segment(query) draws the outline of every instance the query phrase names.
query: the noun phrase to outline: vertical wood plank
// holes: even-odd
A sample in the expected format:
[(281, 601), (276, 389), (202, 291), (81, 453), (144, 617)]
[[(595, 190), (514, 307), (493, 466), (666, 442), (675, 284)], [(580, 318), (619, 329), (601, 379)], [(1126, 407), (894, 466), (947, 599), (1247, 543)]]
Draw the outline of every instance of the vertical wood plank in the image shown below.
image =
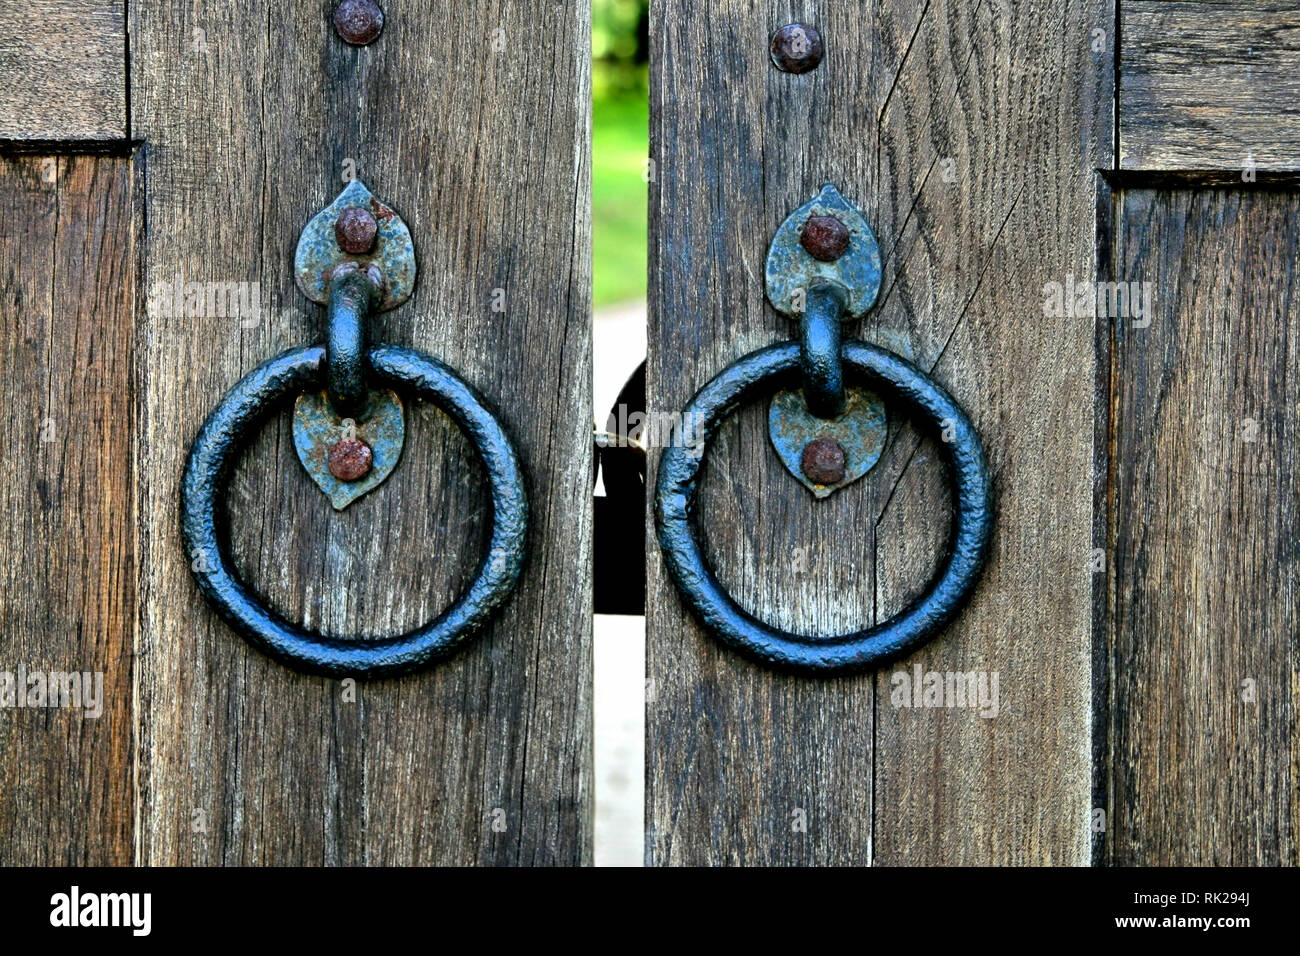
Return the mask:
[(1300, 532), (1296, 411), (1300, 404), (1300, 341), (1293, 328), (1298, 299), (1293, 265), (1300, 250), (1300, 197), (1286, 192), (1236, 190), (1133, 190), (1116, 193), (1115, 276), (1153, 282), (1155, 309), (1148, 327), (1120, 322), (1112, 326), (1110, 559), (1112, 564), (1108, 651), (1111, 687), (1108, 759), (1111, 824), (1105, 860), (1120, 865), (1295, 865), (1298, 861), (1296, 703), (1300, 677), (1295, 638), (1300, 631), (1296, 545)]
[[(103, 157), (0, 158), (0, 308), (2, 315), (0, 405), (6, 409), (6, 455), (14, 474), (0, 486), (0, 805), (0, 865), (119, 865), (131, 862), (134, 825), (132, 781), (132, 673), (135, 597), (131, 373), (133, 344), (134, 252), (131, 164), (127, 159)], [(75, 688), (55, 673), (75, 677)]]
[[(887, 345), (928, 369), (964, 404), (984, 436), (999, 489), (1000, 514), (991, 566), (966, 616), (913, 658), (873, 675), (820, 680), (769, 673), (714, 645), (684, 613), (651, 540), (648, 603), (649, 657), (647, 859), (652, 863), (1078, 862), (1087, 858), (1092, 378), (1092, 322), (1041, 316), (1044, 282), (1093, 276), (1093, 169), (1110, 157), (1109, 4), (1063, 0), (1021, 6), (952, 2), (871, 4), (868, 10), (816, 3), (716, 4), (706, 20), (688, 3), (660, 2), (652, 31), (652, 153), (659, 165), (651, 201), (650, 404), (660, 415), (675, 410), (728, 362), (795, 331), (763, 303), (762, 271), (767, 242), (781, 219), (828, 181), (863, 207), (881, 242), (885, 277), (878, 309), (849, 333)], [(766, 436), (764, 407), (738, 413), (710, 449), (697, 510), (706, 554), (741, 606), (798, 633), (829, 635), (887, 618), (927, 580), (946, 532), (949, 496), (933, 452), (894, 414), (889, 449), (865, 480), (816, 504), (775, 461)], [(995, 722), (964, 712), (893, 709), (891, 674), (914, 663), (940, 670), (999, 670), (1017, 699)], [(778, 73), (766, 60), (770, 32), (795, 19), (820, 28), (828, 51), (820, 68), (801, 77)], [(1051, 489), (1054, 520), (1042, 523), (1043, 496)], [(1089, 46), (1094, 27), (1104, 31), (1102, 50)]]
[[(881, 203), (886, 235), (899, 237), (886, 272), (895, 281), (880, 310), (884, 321), (905, 329), (916, 359), (962, 402), (981, 434), (994, 478), (997, 520), (988, 566), (968, 610), (934, 642), (876, 674), (875, 861), (888, 864), (1079, 864), (1089, 862), (1091, 655), (1092, 541), (1095, 352), (1093, 316), (1047, 307), (1047, 287), (1084, 286), (1095, 280), (1095, 169), (1111, 162), (1112, 13), (1108, 3), (926, 4), (919, 19), (883, 20), (884, 49), (904, 51), (902, 66), (880, 57), (894, 81), (880, 131)], [(937, 448), (904, 434), (886, 466), (899, 469), (877, 527), (877, 621), (899, 611), (927, 580), (947, 531), (950, 488), (934, 464)], [(966, 705), (917, 706), (919, 682), (974, 676), (984, 696)]]
[[(146, 315), (142, 371), (143, 646), (148, 658), (141, 675), (143, 833), (139, 856), (147, 863), (581, 864), (590, 857), (590, 390), (587, 10), (476, 0), (458, 5), (454, 20), (432, 0), (392, 6), (380, 39), (364, 49), (343, 45), (330, 26), (334, 3), (225, 5), (142, 0), (133, 5), (135, 127), (149, 145), (147, 282), (252, 282), (261, 299), (252, 315)], [(177, 543), (176, 486), (187, 445), (213, 403), (249, 369), (284, 348), (323, 338), (323, 311), (296, 293), (290, 271), (301, 226), (340, 189), (351, 171), (400, 212), (414, 235), (421, 270), (413, 300), (372, 323), (373, 339), (419, 347), (454, 366), (499, 409), (526, 465), (532, 509), (531, 554), (521, 586), (498, 622), (462, 654), (427, 674), (359, 686), (353, 701), (339, 682), (292, 673), (244, 646), (200, 601)], [(233, 546), (239, 568), (273, 608), (332, 635), (375, 637), (431, 620), (471, 577), (487, 536), (487, 501), (474, 453), (440, 411), (409, 405), (407, 446), (397, 471), (381, 489), (338, 515), (295, 461), (287, 411), (267, 424), (239, 465), (230, 490)]]
[[(705, 10), (683, 0), (662, 0), (651, 10), (651, 153), (657, 167), (650, 200), (649, 408), (658, 416), (673, 414), (713, 375), (748, 351), (792, 336), (792, 323), (765, 307), (763, 272), (768, 239), (787, 214), (831, 180), (872, 217), (869, 200), (873, 169), (870, 149), (832, 145), (873, 142), (874, 92), (863, 80), (875, 17), (843, 5), (799, 4), (803, 20), (820, 28), (827, 48), (821, 68), (800, 77), (775, 71), (767, 58), (770, 33), (796, 19), (783, 4), (724, 0)], [(647, 586), (647, 863), (656, 865), (861, 863), (870, 858), (873, 683), (869, 674), (827, 683), (770, 673), (723, 649), (697, 629), (676, 594), (651, 534)], [(774, 457), (766, 435), (766, 405), (754, 403), (728, 421), (708, 451), (697, 506), (701, 543), (720, 578), (743, 606), (768, 620), (804, 631), (845, 627), (871, 614), (871, 513), (877, 488), (866, 480), (817, 506)]]

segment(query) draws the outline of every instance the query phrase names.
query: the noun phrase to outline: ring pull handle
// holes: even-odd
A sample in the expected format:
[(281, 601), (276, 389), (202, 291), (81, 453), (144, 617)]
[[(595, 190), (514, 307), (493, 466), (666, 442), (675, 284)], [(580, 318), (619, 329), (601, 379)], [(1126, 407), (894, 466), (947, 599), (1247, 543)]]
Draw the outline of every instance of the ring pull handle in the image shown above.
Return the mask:
[[(191, 445), (182, 482), (181, 531), (199, 589), (224, 620), (251, 644), (293, 668), (336, 676), (371, 677), (392, 676), (426, 667), (456, 651), (497, 614), (517, 586), (525, 559), (529, 511), (520, 459), (501, 422), (476, 390), (444, 363), (415, 350), (368, 343), (366, 325), (374, 311), (394, 308), (409, 298), (415, 281), (415, 258), (409, 231), (398, 215), (354, 179), (332, 203), (313, 218), (300, 237), (295, 266), (298, 286), (311, 300), (327, 306), (325, 344), (291, 349), (263, 363), (238, 382), (210, 413)], [(220, 521), (225, 511), (222, 501), (234, 460), (260, 422), (282, 401), (295, 394), (294, 441), (303, 466), (339, 511), (382, 482), (398, 463), (404, 440), (404, 409), (395, 389), (439, 405), (466, 434), (485, 467), (491, 492), (492, 518), (489, 548), (467, 589), (435, 619), (402, 635), (372, 640), (338, 639), (309, 631), (271, 612), (236, 574)]]
[[(799, 339), (747, 354), (718, 373), (684, 408), (672, 441), (661, 455), (655, 494), (656, 530), (670, 578), (695, 618), (718, 640), (764, 663), (812, 673), (833, 674), (877, 666), (905, 654), (929, 640), (959, 613), (977, 582), (989, 548), (993, 521), (991, 480), (980, 437), (962, 408), (929, 375), (897, 354), (862, 341), (842, 341), (842, 322), (863, 316), (874, 303), (881, 282), (878, 243), (862, 214), (829, 185), (781, 224), (769, 248), (765, 277), (769, 300), (776, 310), (799, 320)], [(793, 475), (820, 500), (864, 475), (879, 459), (888, 429), (879, 392), (913, 412), (921, 424), (942, 437), (941, 454), (950, 462), (954, 487), (954, 521), (948, 552), (925, 592), (887, 622), (835, 637), (804, 637), (772, 627), (741, 608), (726, 591), (704, 559), (692, 523), (699, 474), (710, 441), (731, 411), (768, 391), (777, 391), (769, 411), (769, 430), (774, 449)], [(858, 381), (846, 385), (845, 370)]]

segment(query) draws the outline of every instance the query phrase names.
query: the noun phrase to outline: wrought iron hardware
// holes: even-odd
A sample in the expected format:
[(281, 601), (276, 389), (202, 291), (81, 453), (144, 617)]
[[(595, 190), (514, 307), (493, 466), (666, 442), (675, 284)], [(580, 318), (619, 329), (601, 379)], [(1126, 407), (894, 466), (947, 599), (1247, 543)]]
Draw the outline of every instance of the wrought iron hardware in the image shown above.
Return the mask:
[[(969, 596), (984, 564), (992, 531), (992, 491), (986, 460), (977, 432), (960, 406), (927, 374), (897, 354), (861, 341), (841, 341), (841, 319), (861, 317), (874, 303), (880, 283), (880, 260), (875, 238), (862, 215), (830, 185), (784, 221), (770, 245), (766, 271), (767, 298), (778, 311), (800, 320), (800, 339), (752, 352), (724, 369), (688, 402), (669, 447), (661, 455), (655, 496), (657, 534), (670, 576), (687, 605), (705, 628), (724, 643), (767, 664), (824, 675), (879, 666), (925, 643), (957, 615)], [(923, 426), (944, 436), (940, 446), (952, 469), (955, 511), (948, 553), (926, 591), (891, 619), (863, 630), (829, 638), (799, 636), (769, 626), (742, 609), (723, 588), (703, 558), (691, 524), (697, 484), (707, 445), (727, 416), (744, 403), (780, 387), (769, 412), (770, 435), (778, 455), (799, 481), (821, 499), (865, 473), (878, 460), (885, 437), (884, 406), (876, 392), (911, 410)], [(845, 385), (845, 372), (863, 386)]]
[(364, 363), (367, 321), (371, 312), (391, 310), (404, 303), (413, 292), (416, 274), (414, 247), (408, 228), (392, 208), (374, 197), (359, 180), (353, 180), (329, 206), (317, 213), (302, 231), (295, 256), (295, 280), (301, 292), (311, 301), (327, 306), (327, 389), (301, 394), (296, 401), (293, 428), (295, 447), (304, 468), (339, 511), (379, 485), (391, 473), (401, 455), (405, 433), (404, 410), (398, 394), (390, 389), (366, 389)]
[(843, 322), (863, 317), (874, 304), (880, 288), (881, 268), (878, 245), (866, 219), (830, 185), (784, 220), (770, 243), (765, 269), (766, 291), (774, 308), (800, 324), (802, 387), (778, 392), (769, 409), (769, 435), (778, 455), (792, 475), (818, 498), (825, 498), (866, 474), (876, 463), (884, 447), (887, 427), (884, 405), (875, 393), (863, 387), (845, 387), (840, 357)]
[[(327, 305), (326, 343), (291, 349), (263, 363), (234, 386), (210, 414), (192, 443), (182, 482), (181, 531), (199, 589), (225, 621), (252, 645), (296, 669), (339, 676), (380, 677), (421, 669), (453, 653), (497, 613), (516, 587), (525, 557), (528, 505), (519, 458), (503, 426), (482, 397), (452, 369), (430, 356), (408, 348), (367, 344), (366, 323), (373, 311), (396, 307), (411, 296), (417, 269), (409, 231), (396, 213), (355, 180), (302, 232), (296, 258), (297, 283), (310, 300)], [(489, 549), (468, 589), (433, 621), (402, 635), (369, 641), (335, 639), (307, 631), (266, 609), (235, 573), (218, 521), (219, 501), (237, 453), (259, 423), (280, 401), (297, 394), (293, 434), (301, 462), (338, 510), (379, 484), (398, 462), (404, 435), (403, 408), (395, 390), (436, 403), (462, 428), (482, 459), (490, 483), (493, 514)]]
[(646, 404), (645, 367), (643, 362), (620, 391), (604, 429), (595, 434), (595, 460), (604, 484), (605, 496), (593, 498), (593, 600), (595, 614), (645, 614), (645, 498), (646, 450), (641, 438), (641, 425), (629, 427), (629, 422), (644, 420), (632, 416), (637, 412), (644, 414)]

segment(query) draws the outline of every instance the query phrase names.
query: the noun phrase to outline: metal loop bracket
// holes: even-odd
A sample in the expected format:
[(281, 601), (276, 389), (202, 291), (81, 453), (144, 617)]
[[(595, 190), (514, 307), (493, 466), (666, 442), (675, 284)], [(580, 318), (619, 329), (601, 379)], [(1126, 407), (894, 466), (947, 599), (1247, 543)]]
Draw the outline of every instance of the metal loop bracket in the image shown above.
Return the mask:
[(841, 360), (843, 293), (835, 286), (820, 284), (807, 291), (805, 310), (800, 317), (801, 366), (803, 371), (803, 392), (809, 411), (822, 419), (834, 418), (844, 411), (846, 400)]
[(357, 416), (365, 405), (368, 393), (364, 373), (364, 357), (366, 346), (366, 322), (380, 294), (382, 279), (354, 266), (349, 271), (337, 270), (331, 282), (326, 325), (326, 340), (328, 375), (327, 391), (331, 402), (341, 416)]
[(728, 415), (745, 402), (761, 394), (797, 382), (802, 372), (802, 346), (796, 342), (782, 343), (748, 354), (725, 369), (699, 391), (682, 412), (682, 426), (691, 431), (689, 444), (680, 428), (660, 459), (655, 499), (657, 534), (671, 578), (693, 614), (718, 640), (765, 663), (818, 674), (846, 672), (880, 665), (921, 645), (953, 619), (970, 595), (986, 557), (992, 530), (991, 482), (982, 445), (971, 421), (946, 391), (921, 370), (895, 354), (861, 341), (848, 341), (839, 350), (844, 368), (883, 394), (917, 411), (923, 425), (946, 433), (939, 446), (952, 467), (954, 516), (949, 550), (937, 574), (924, 593), (891, 619), (863, 630), (829, 638), (799, 636), (772, 627), (742, 609), (723, 588), (702, 555), (691, 521), (699, 474), (708, 444)]
[(237, 453), (251, 435), (255, 426), (285, 397), (323, 384), (327, 374), (325, 347), (317, 345), (288, 350), (257, 367), (231, 389), (208, 417), (192, 445), (182, 481), (182, 535), (198, 587), (226, 622), (254, 646), (294, 668), (333, 676), (384, 677), (420, 669), (451, 654), (473, 636), (507, 600), (519, 579), (525, 556), (528, 507), (520, 461), (501, 424), (478, 393), (448, 366), (418, 351), (392, 346), (371, 347), (366, 356), (369, 371), (382, 381), (437, 404), (457, 423), (472, 443), (484, 465), (490, 485), (493, 514), (489, 548), (467, 590), (432, 622), (399, 636), (367, 641), (334, 639), (304, 630), (268, 610), (236, 575), (217, 516), (225, 510), (220, 498)]

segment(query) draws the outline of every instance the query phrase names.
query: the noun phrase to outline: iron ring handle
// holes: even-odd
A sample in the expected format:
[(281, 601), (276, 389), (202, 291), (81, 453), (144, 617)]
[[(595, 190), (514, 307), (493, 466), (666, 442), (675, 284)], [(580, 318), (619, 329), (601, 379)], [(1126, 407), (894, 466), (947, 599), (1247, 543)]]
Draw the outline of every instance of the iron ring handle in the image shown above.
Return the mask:
[(261, 364), (232, 388), (208, 417), (191, 446), (182, 482), (181, 531), (199, 589), (223, 619), (252, 645), (296, 669), (335, 676), (385, 677), (423, 668), (455, 652), (495, 615), (516, 587), (525, 558), (528, 506), (520, 461), (504, 428), (475, 390), (448, 366), (418, 351), (387, 345), (369, 348), (366, 357), (370, 371), (379, 379), (439, 405), (469, 437), (485, 467), (490, 486), (493, 515), (489, 548), (468, 588), (433, 621), (402, 635), (369, 641), (333, 639), (306, 630), (269, 611), (236, 575), (227, 550), (225, 528), (219, 527), (220, 499), (237, 452), (252, 429), (281, 399), (313, 386), (320, 387), (328, 371), (324, 345), (293, 348)]
[(924, 372), (890, 351), (859, 341), (848, 341), (841, 348), (842, 365), (882, 392), (914, 408), (929, 426), (951, 430), (952, 440), (939, 443), (953, 469), (955, 517), (947, 558), (926, 591), (891, 619), (860, 631), (831, 638), (802, 637), (772, 627), (743, 610), (725, 590), (704, 560), (691, 523), (699, 473), (708, 443), (727, 416), (746, 401), (781, 384), (796, 384), (802, 371), (800, 343), (782, 343), (748, 354), (725, 369), (696, 394), (683, 411), (682, 421), (690, 432), (691, 444), (676, 438), (661, 456), (655, 497), (657, 533), (669, 573), (687, 606), (707, 630), (724, 643), (760, 661), (800, 671), (825, 674), (865, 669), (896, 659), (927, 641), (953, 618), (968, 599), (985, 560), (991, 538), (992, 514), (991, 482), (983, 449), (976, 430), (960, 406)]

